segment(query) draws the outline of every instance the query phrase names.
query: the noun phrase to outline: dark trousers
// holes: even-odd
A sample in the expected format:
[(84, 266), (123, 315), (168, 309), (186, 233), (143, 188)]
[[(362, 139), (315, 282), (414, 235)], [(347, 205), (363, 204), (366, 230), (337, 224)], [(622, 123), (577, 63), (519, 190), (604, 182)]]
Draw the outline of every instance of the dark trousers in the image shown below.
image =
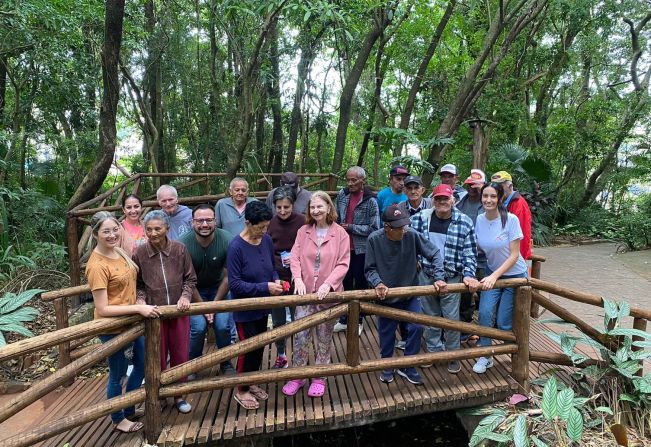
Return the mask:
[[(474, 310), (473, 302), (472, 300), (474, 293), (464, 292), (466, 293), (461, 293), (460, 302), (460, 308), (459, 313), (460, 321), (465, 322), (472, 322)], [(476, 276), (477, 280), (481, 280), (484, 276), (484, 268), (477, 268), (476, 272)]]
[[(395, 336), (396, 331), (399, 321), (383, 317), (378, 317), (378, 324), (381, 358), (387, 358), (392, 357), (394, 352)], [(422, 333), (423, 329), (421, 325), (413, 323), (406, 322), (407, 336), (406, 342), (405, 355), (416, 355), (420, 350)], [(421, 312), (421, 305), (418, 297), (414, 297), (407, 300), (402, 300), (395, 303), (385, 304), (380, 301), (378, 303), (392, 308), (414, 312)]]
[[(267, 328), (267, 316), (263, 318), (247, 322), (236, 322), (237, 333), (240, 341), (243, 341), (263, 333)], [(240, 355), (237, 362), (237, 372), (242, 373), (256, 371), (260, 370), (264, 351), (264, 347), (260, 348), (260, 349)], [(237, 387), (241, 393), (249, 390), (249, 386), (247, 385)]]
[[(344, 290), (364, 290), (368, 288), (368, 283), (364, 273), (365, 253), (357, 254), (351, 251), (351, 256), (349, 269), (343, 281)], [(343, 324), (347, 324), (347, 314), (340, 317), (339, 322)], [(359, 322), (361, 323), (363, 319), (363, 316), (360, 312)]]

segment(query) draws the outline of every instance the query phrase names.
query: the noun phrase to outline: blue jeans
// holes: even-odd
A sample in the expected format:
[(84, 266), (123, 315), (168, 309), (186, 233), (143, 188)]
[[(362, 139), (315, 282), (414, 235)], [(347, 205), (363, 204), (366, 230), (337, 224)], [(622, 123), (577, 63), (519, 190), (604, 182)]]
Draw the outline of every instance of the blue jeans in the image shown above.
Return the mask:
[[(459, 322), (460, 293), (450, 293), (446, 295), (440, 295), (425, 296), (421, 297), (421, 302), (423, 313), (427, 315), (441, 317)], [(426, 342), (427, 350), (429, 352), (451, 351), (460, 349), (460, 332), (446, 329), (445, 332), (440, 328), (427, 326), (424, 330), (423, 336)], [(459, 275), (452, 278), (446, 278), (446, 284), (456, 284), (462, 282), (462, 277)]]
[[(395, 345), (395, 339), (396, 331), (399, 321), (383, 317), (378, 317), (378, 325), (379, 333), (381, 358), (389, 358), (393, 356)], [(418, 324), (406, 322), (408, 336), (406, 342), (405, 355), (416, 355), (420, 350), (422, 331), (422, 326)], [(376, 303), (397, 309), (420, 313), (421, 311), (421, 305), (417, 296), (406, 300), (401, 300), (395, 303), (385, 304), (380, 301)]]
[[(493, 289), (485, 291), (481, 291), (481, 296), (479, 306), (479, 314), (478, 321), (481, 326), (493, 328), (496, 325), (498, 329), (512, 331), (515, 288), (505, 288), (503, 289)], [(490, 338), (481, 336), (476, 346), (489, 346), (492, 342)], [(504, 275), (498, 279), (524, 278), (528, 276), (526, 272), (518, 275)], [(486, 277), (493, 273), (486, 268)]]
[[(125, 350), (129, 347), (127, 346), (108, 357), (109, 375), (107, 385), (107, 400), (122, 395), (122, 379), (126, 373), (129, 362), (125, 355)], [(144, 335), (133, 341), (133, 369), (126, 383), (126, 391), (127, 393), (141, 387), (144, 376)], [(118, 424), (124, 419), (131, 416), (135, 413), (135, 407), (132, 406), (118, 411), (111, 414), (111, 419), (114, 424)], [(117, 335), (111, 334), (109, 335), (99, 335), (101, 342), (106, 343)]]
[[(190, 318), (190, 328), (189, 359), (192, 360), (202, 355), (206, 336), (208, 328), (207, 319), (202, 315), (192, 315)], [(232, 313), (228, 312), (214, 313), (213, 326), (216, 338), (216, 344), (218, 348), (223, 348), (231, 344), (231, 331), (236, 326), (232, 322)], [(198, 289), (200, 295), (204, 301), (213, 301), (217, 290), (215, 287), (208, 289)]]

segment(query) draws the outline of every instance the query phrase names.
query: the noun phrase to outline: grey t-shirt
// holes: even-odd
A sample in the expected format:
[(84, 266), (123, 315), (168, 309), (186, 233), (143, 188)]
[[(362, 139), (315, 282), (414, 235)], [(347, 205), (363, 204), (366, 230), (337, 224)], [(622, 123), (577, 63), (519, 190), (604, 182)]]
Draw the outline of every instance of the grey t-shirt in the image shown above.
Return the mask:
[[(444, 280), (443, 260), (442, 253), (429, 241), (421, 234), (409, 228), (401, 241), (391, 241), (386, 235), (383, 228), (369, 234), (365, 263), (365, 277), (373, 288), (382, 283), (389, 288), (421, 285), (417, 268), (418, 254), (429, 260), (434, 267), (430, 271), (426, 271), (427, 275), (434, 280)], [(386, 299), (384, 303), (392, 303), (399, 299)]]

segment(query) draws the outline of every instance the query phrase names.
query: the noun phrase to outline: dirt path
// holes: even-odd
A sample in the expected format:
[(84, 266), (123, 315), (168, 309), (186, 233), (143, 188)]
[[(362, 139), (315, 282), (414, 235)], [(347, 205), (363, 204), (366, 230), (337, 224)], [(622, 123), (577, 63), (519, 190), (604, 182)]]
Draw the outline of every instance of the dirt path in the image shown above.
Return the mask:
[[(573, 289), (585, 291), (614, 300), (624, 300), (634, 307), (647, 308), (651, 307), (651, 250), (630, 253), (616, 254), (617, 245), (612, 243), (602, 243), (590, 245), (536, 248), (534, 252), (547, 258), (542, 268), (542, 278)], [(566, 308), (598, 328), (603, 328), (603, 309), (558, 298), (553, 298), (563, 303)], [(646, 330), (651, 332), (651, 324)]]

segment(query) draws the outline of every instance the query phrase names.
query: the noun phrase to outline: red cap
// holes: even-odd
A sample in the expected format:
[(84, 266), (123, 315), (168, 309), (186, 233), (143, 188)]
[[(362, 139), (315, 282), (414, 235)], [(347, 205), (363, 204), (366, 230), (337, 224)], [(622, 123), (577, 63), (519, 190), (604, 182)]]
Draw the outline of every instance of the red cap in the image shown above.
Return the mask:
[(452, 197), (453, 195), (453, 191), (451, 187), (449, 185), (445, 184), (440, 184), (434, 188), (432, 196), (435, 197), (441, 196)]

